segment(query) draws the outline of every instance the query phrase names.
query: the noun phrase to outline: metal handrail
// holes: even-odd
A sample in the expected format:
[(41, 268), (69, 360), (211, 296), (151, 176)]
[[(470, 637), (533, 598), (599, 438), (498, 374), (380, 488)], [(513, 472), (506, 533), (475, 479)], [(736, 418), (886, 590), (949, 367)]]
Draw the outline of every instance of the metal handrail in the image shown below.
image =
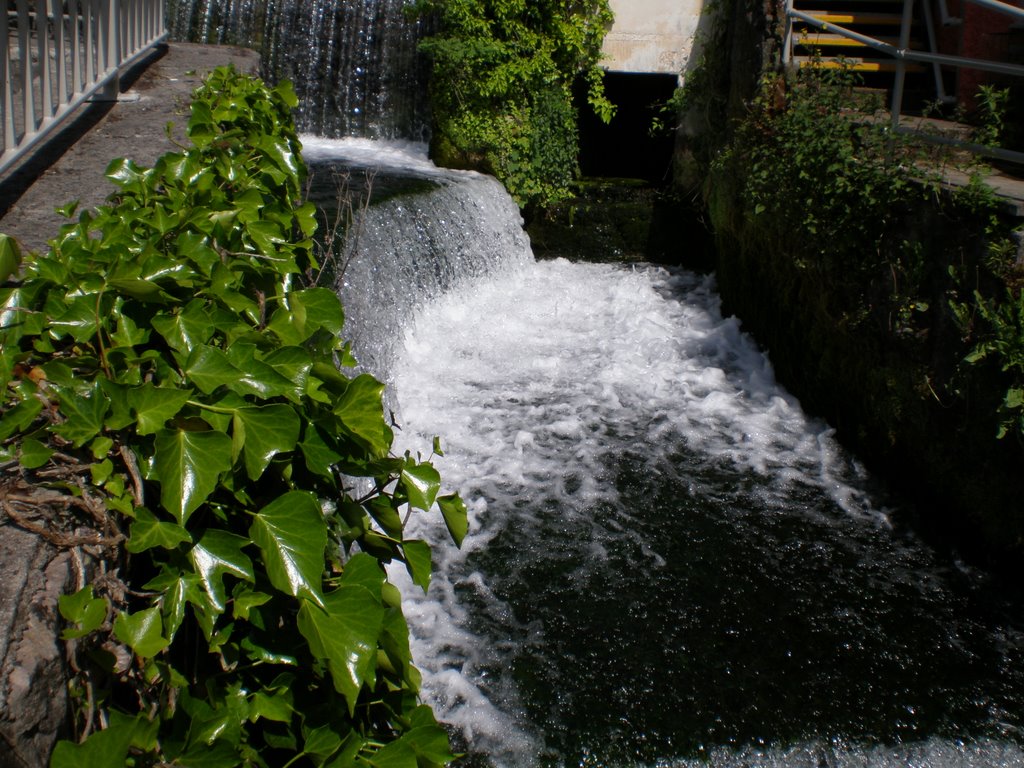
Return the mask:
[(52, 134), (64, 119), (88, 100), (116, 100), (120, 73), (166, 38), (165, 0), (8, 0), (6, 17), (7, 28), (0, 31), (0, 173), (6, 171), (38, 143)]
[[(902, 103), (906, 61), (932, 64), (937, 84), (937, 92), (941, 98), (945, 95), (941, 83), (940, 66), (973, 69), (1024, 78), (1024, 65), (938, 53), (934, 51), (920, 51), (909, 48), (910, 30), (913, 18), (912, 12), (914, 0), (904, 0), (899, 42), (896, 46), (836, 24), (824, 21), (792, 7), (793, 0), (785, 0), (785, 24), (783, 50), (783, 63), (788, 64), (792, 57), (793, 38), (792, 21), (797, 19), (822, 31), (839, 35), (860, 43), (895, 59), (896, 69), (891, 108), (891, 119), (894, 130), (902, 130), (899, 125)], [(951, 140), (959, 146), (974, 152), (1024, 164), (1024, 152), (968, 144)], [(1024, 9), (998, 0), (965, 0), (1004, 14), (1024, 20)], [(929, 34), (929, 44), (934, 48), (934, 35)]]

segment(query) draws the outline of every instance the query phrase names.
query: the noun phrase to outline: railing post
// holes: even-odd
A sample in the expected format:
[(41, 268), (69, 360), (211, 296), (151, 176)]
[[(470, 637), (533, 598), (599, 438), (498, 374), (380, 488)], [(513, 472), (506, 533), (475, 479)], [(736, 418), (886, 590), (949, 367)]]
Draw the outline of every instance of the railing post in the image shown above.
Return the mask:
[(120, 82), (119, 69), (122, 58), (121, 51), (121, 25), (120, 0), (105, 0), (105, 17), (103, 21), (106, 28), (104, 51), (104, 76), (108, 77), (104, 85), (93, 100), (100, 101), (116, 101), (120, 92)]
[(785, 66), (791, 62), (792, 54), (793, 18), (791, 14), (793, 7), (793, 0), (785, 0), (784, 7), (785, 16), (784, 25), (784, 34), (782, 46), (782, 64)]
[(0, 151), (5, 152), (13, 149), (16, 144), (16, 137), (14, 116), (13, 89), (14, 81), (10, 65), (9, 52), (9, 32), (6, 28), (0, 36), (0, 85), (3, 89), (2, 100), (2, 119), (3, 123), (2, 130), (2, 145)]
[(912, 22), (913, 18), (913, 6), (914, 0), (904, 0), (899, 43), (896, 59), (896, 67), (891, 109), (891, 123), (893, 130), (898, 129), (902, 109), (903, 95), (906, 71), (906, 63), (905, 54), (909, 48)]
[(28, 0), (17, 0), (18, 28), (18, 60), (20, 72), (20, 83), (22, 91), (22, 112), (24, 120), (23, 130), (26, 134), (35, 132), (38, 125), (36, 118), (34, 92), (34, 83), (31, 64), (31, 39), (30, 35), (31, 23), (29, 11)]

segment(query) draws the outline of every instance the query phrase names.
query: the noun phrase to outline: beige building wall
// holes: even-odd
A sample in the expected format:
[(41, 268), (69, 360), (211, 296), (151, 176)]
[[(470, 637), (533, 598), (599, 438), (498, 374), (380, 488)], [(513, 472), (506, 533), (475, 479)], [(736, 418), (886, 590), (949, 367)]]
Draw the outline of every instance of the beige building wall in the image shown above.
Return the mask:
[(613, 27), (606, 36), (603, 48), (605, 57), (601, 65), (610, 71), (621, 72), (679, 74), (686, 70), (690, 59), (704, 4), (703, 0), (610, 0), (610, 6), (615, 15)]

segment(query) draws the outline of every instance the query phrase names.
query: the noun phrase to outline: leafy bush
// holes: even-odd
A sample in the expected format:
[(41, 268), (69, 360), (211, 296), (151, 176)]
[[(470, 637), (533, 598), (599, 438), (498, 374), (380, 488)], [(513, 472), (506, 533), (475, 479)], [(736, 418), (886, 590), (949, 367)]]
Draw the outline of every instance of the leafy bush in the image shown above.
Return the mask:
[(419, 12), (436, 14), (441, 32), (425, 40), (422, 47), (432, 59), (431, 100), (435, 124), (432, 153), (440, 164), (476, 168), (497, 175), (520, 205), (553, 203), (568, 196), (568, 186), (578, 173), (578, 140), (571, 88), (581, 75), (587, 84), (589, 103), (602, 118), (610, 121), (615, 109), (604, 96), (601, 70), (597, 67), (603, 39), (612, 19), (607, 0), (566, 3), (552, 0), (420, 0)]
[[(446, 734), (417, 698), (419, 674), (413, 666), (398, 591), (388, 580), (382, 564), (400, 560), (423, 589), (430, 577), (430, 546), (402, 535), (409, 512), (438, 504), (457, 543), (466, 532), (465, 507), (457, 496), (439, 496), (439, 475), (428, 460), (391, 454), (393, 434), (380, 405), (383, 385), (370, 376), (344, 373), (354, 361), (340, 336), (344, 314), (335, 294), (308, 281), (318, 268), (312, 248), (316, 211), (300, 201), (304, 169), (290, 113), (296, 98), (287, 83), (270, 90), (257, 81), (219, 68), (195, 95), (187, 130), (193, 145), (162, 157), (151, 170), (120, 159), (107, 170), (117, 189), (108, 204), (64, 226), (48, 253), (28, 260), (23, 275), (0, 288), (0, 368), (3, 458), (21, 465), (4, 479), (9, 516), (64, 546), (84, 546), (102, 559), (96, 579), (60, 602), (66, 639), (76, 641), (76, 741), (60, 742), (51, 760), (54, 768), (173, 764), (183, 766), (435, 766), (451, 760)], [(11, 278), (20, 255), (11, 240), (2, 239), (0, 277)], [(49, 525), (29, 519), (41, 507), (49, 507)]]

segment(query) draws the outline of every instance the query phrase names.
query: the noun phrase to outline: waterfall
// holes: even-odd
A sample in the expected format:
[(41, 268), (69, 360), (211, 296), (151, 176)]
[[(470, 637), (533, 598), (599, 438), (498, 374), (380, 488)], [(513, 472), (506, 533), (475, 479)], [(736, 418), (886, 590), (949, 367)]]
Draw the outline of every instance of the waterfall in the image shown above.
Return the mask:
[(287, 78), (293, 82), (301, 103), (295, 117), (300, 130), (328, 137), (355, 136), (392, 139), (399, 138), (425, 140), (427, 132), (426, 66), (418, 52), (418, 42), (428, 32), (426, 23), (409, 15), (415, 0), (170, 0), (167, 25), (172, 39), (244, 46), (261, 52), (261, 77), (272, 83)]
[(476, 175), (439, 171), (406, 146), (380, 152), (375, 145), (308, 141), (307, 153), (319, 175), (370, 178), (379, 200), (364, 211), (339, 280), (357, 350), (383, 369), (400, 406), (399, 450), (429, 452), (433, 436), (440, 436), (445, 455), (434, 459), (449, 489), (458, 489), (469, 505), (471, 529), (460, 551), (448, 542), (442, 523), (428, 515), (413, 516), (411, 534), (432, 541), (435, 576), (426, 596), (397, 569), (426, 698), (470, 753), (469, 765), (517, 768), (576, 766), (686, 768), (690, 766), (1007, 768), (1024, 765), (1024, 613), (990, 577), (928, 547), (903, 526), (900, 506), (836, 443), (828, 426), (808, 416), (775, 380), (770, 363), (733, 318), (722, 316), (713, 277), (658, 268), (533, 261), (515, 207), (495, 182)]

